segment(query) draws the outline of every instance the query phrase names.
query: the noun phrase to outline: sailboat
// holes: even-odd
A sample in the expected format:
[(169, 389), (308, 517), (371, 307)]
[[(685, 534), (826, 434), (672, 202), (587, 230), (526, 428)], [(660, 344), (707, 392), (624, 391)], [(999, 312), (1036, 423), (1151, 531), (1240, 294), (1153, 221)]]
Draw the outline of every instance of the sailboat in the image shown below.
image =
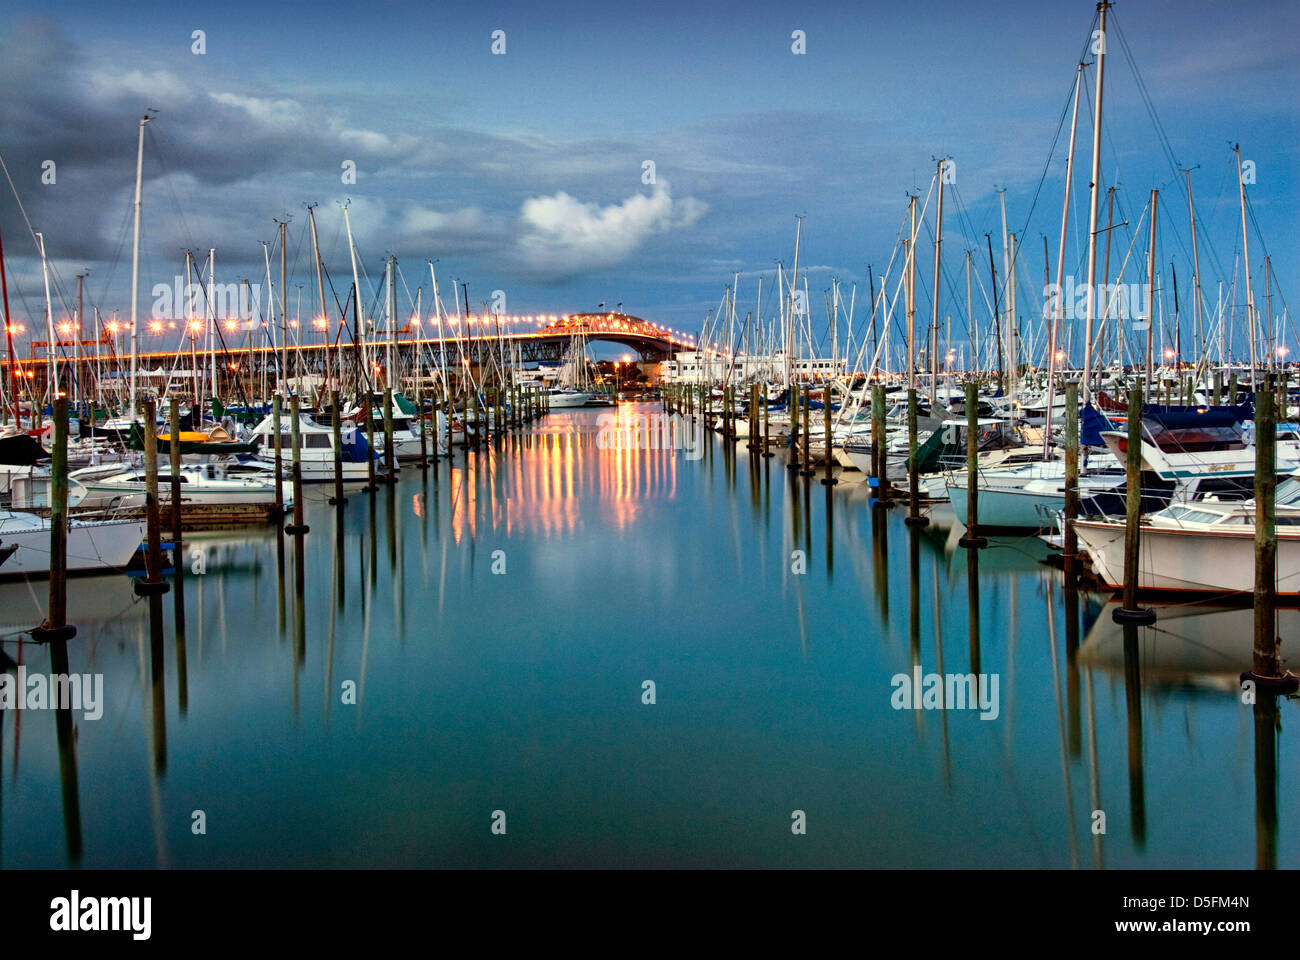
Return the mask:
[[(302, 482), (333, 482), (335, 475), (333, 428), (316, 422), (308, 413), (300, 412), (299, 419), (300, 457)], [(351, 423), (344, 423), (341, 427), (342, 457), (342, 476), (345, 481), (366, 481), (369, 475), (368, 461), (372, 458), (378, 460), (375, 466), (376, 473), (383, 473), (383, 463), (369, 447), (364, 433)], [(261, 460), (273, 463), (274, 435), (274, 415), (269, 415), (252, 430), (252, 440), (259, 448)], [(292, 422), (290, 417), (282, 417), (280, 425), (282, 460), (286, 462), (291, 457), (292, 441)]]
[[(145, 525), (139, 520), (82, 521), (70, 520), (67, 533), (66, 568), (68, 574), (106, 574), (123, 572), (144, 539)], [(0, 541), (7, 547), (17, 548), (0, 569), (0, 579), (25, 578), (45, 578), (49, 577), (51, 533), (49, 519), (30, 513), (0, 510)]]
[(586, 406), (593, 401), (595, 395), (587, 389), (586, 350), (585, 337), (580, 333), (575, 333), (572, 338), (560, 376), (560, 385), (552, 388), (548, 391), (548, 404), (551, 409), (573, 408)]
[[(276, 487), (274, 480), (260, 476), (228, 471), (224, 464), (211, 462), (204, 464), (183, 464), (177, 474), (181, 487), (181, 504), (270, 504), (275, 501)], [(146, 505), (147, 479), (144, 467), (134, 467), (104, 476), (97, 467), (91, 467), (95, 474), (82, 477), (75, 470), (69, 478), (81, 483), (86, 491), (80, 505), (90, 507), (136, 507)], [(171, 504), (172, 476), (168, 471), (157, 476), (160, 504)]]
[[(416, 412), (414, 406), (399, 395), (394, 394), (391, 417), (394, 454), (396, 459), (418, 459), (421, 455), (421, 442), (417, 427), (411, 424)], [(341, 414), (343, 421), (356, 421), (360, 430), (365, 431), (364, 419), (368, 415), (372, 424), (377, 454), (384, 455), (386, 448), (386, 434), (384, 410), (384, 396), (380, 394), (371, 394), (365, 408), (354, 405)]]

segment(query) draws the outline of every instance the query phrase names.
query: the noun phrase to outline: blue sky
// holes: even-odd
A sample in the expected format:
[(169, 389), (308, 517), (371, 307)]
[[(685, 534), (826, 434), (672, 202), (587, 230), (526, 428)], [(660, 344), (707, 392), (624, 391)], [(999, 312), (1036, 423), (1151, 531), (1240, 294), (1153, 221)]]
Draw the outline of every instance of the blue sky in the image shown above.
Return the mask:
[[(71, 300), (74, 275), (89, 267), (88, 298), (107, 313), (129, 310), (129, 217), (137, 119), (144, 106), (159, 109), (146, 151), (144, 287), (172, 280), (185, 249), (217, 248), (218, 281), (259, 280), (274, 218), (290, 216), (291, 283), (313, 296), (304, 202), (316, 202), (325, 264), (341, 290), (350, 272), (338, 203), (350, 198), (354, 231), (369, 280), (377, 284), (385, 255), (395, 254), (408, 290), (430, 285), (425, 260), (435, 258), (445, 299), (453, 277), (468, 283), (472, 308), (502, 289), (510, 313), (564, 313), (623, 301), (626, 312), (695, 331), (738, 271), (742, 318), (764, 276), (764, 315), (771, 316), (775, 260), (792, 261), (795, 214), (805, 215), (802, 256), (818, 328), (831, 278), (865, 287), (868, 263), (879, 276), (893, 253), (910, 191), (926, 195), (938, 156), (955, 160), (956, 189), (947, 196), (941, 314), (954, 316), (955, 342), (967, 329), (962, 257), (971, 248), (989, 286), (984, 232), (992, 232), (1001, 274), (998, 188), (1005, 188), (1009, 226), (1024, 243), (1019, 302), (1023, 324), (1040, 317), (1044, 235), (1055, 258), (1064, 170), (1064, 135), (1049, 153), (1096, 10), (1089, 2), (974, 4), (949, 2), (834, 4), (232, 3), (188, 9), (171, 4), (0, 3), (0, 148), (34, 228), (43, 231), (60, 290)], [(1107, 66), (1103, 179), (1132, 225), (1115, 230), (1113, 262), (1134, 246), (1125, 281), (1144, 280), (1145, 228), (1136, 227), (1151, 187), (1163, 191), (1158, 240), (1165, 286), (1175, 270), (1184, 301), (1192, 274), (1185, 194), (1143, 103), (1120, 36), (1135, 60), (1178, 167), (1193, 167), (1204, 293), (1212, 308), (1220, 280), (1228, 291), (1241, 241), (1232, 143), (1253, 163), (1251, 257), (1262, 312), (1264, 245), (1272, 257), (1275, 315), (1297, 274), (1292, 228), (1297, 216), (1296, 40), (1300, 11), (1289, 3), (1134, 2), (1116, 3)], [(43, 288), (26, 225), (6, 184), (0, 206), (15, 319), (42, 308)], [(1065, 272), (1083, 276), (1090, 113), (1084, 104)], [(918, 315), (929, 319), (931, 252), (920, 259)], [(53, 159), (58, 182), (41, 184), (41, 162)], [(505, 30), (506, 54), (493, 56), (491, 33)], [(795, 29), (806, 33), (806, 55), (790, 52)], [(356, 184), (339, 180), (344, 160), (357, 164)], [(196, 29), (205, 31), (206, 55), (190, 52)], [(645, 160), (655, 161), (656, 184), (642, 183)], [(977, 287), (976, 323), (989, 323)]]

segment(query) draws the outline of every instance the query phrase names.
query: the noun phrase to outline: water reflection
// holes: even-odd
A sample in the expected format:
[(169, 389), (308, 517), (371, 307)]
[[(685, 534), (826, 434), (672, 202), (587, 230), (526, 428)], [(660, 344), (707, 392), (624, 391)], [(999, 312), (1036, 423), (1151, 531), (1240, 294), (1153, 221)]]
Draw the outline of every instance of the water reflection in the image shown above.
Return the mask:
[[(1280, 732), (1292, 699), (1243, 705), (1236, 675), (1250, 664), (1250, 610), (1167, 609), (1153, 626), (1122, 631), (1093, 596), (1065, 589), (1035, 540), (994, 540), (986, 551), (958, 549), (949, 527), (907, 529), (898, 510), (870, 508), (868, 487), (849, 473), (814, 499), (808, 479), (709, 434), (702, 461), (675, 451), (602, 446), (595, 410), (553, 415), (517, 441), (462, 452), (367, 495), (352, 492), (352, 510), (324, 503), (331, 490), (307, 490), (307, 537), (265, 531), (190, 538), (204, 562), (176, 572), (173, 616), (134, 596), (125, 577), (72, 582), (67, 669), (105, 674), (105, 717), (0, 715), (0, 856), (6, 866), (422, 866), (435, 865), (1040, 867), (1298, 866), (1288, 796), (1295, 749)], [(914, 668), (1000, 676), (1000, 716), (984, 720), (976, 710), (902, 711), (891, 706), (891, 678)], [(0, 633), (13, 660), (54, 670), (56, 650), (16, 641), (44, 616), (44, 592), (16, 582), (0, 586)], [(776, 842), (795, 806), (828, 825), (798, 845)], [(512, 812), (509, 852), (474, 825), (498, 807)], [(223, 824), (198, 843), (189, 830), (194, 809)], [(639, 702), (646, 678), (658, 684), (657, 705)], [(1294, 610), (1281, 612), (1283, 636), (1300, 626)], [(1106, 833), (1090, 830), (1095, 810), (1107, 814)]]

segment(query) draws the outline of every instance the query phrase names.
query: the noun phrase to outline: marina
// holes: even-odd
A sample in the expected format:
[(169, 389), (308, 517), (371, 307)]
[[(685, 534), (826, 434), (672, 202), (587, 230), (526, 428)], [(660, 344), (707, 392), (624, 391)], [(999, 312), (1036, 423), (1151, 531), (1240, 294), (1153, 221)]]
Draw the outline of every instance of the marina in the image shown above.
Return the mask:
[[(994, 837), (999, 865), (1025, 868), (1296, 865), (1285, 821), (1256, 821), (1256, 794), (1286, 795), (1297, 766), (1285, 727), (1261, 767), (1250, 710), (1241, 708), (1238, 675), (1250, 662), (1251, 608), (1163, 605), (1156, 625), (1124, 628), (1112, 622), (1110, 593), (1068, 588), (1035, 537), (993, 538), (985, 551), (958, 548), (954, 528), (906, 526), (902, 510), (872, 510), (866, 481), (826, 488), (790, 475), (782, 463), (710, 437), (699, 461), (673, 450), (601, 449), (597, 411), (561, 411), (477, 453), (465, 453), (334, 508), (319, 487), (307, 491), (307, 534), (206, 535), (189, 540), (182, 571), (183, 623), (176, 622), (175, 596), (140, 600), (125, 577), (69, 594), (70, 670), (106, 676), (105, 720), (80, 727), (76, 772), (79, 809), (60, 808), (57, 725), (47, 716), (6, 717), (0, 850), (4, 866), (471, 866), (980, 866)], [(991, 722), (972, 710), (893, 710), (891, 678), (924, 673), (1000, 675), (1000, 714)], [(0, 587), (12, 631), (44, 616), (43, 597), (16, 583)], [(514, 845), (504, 850), (473, 826), (498, 807), (509, 814)], [(808, 811), (811, 843), (792, 847), (787, 823), (792, 809)], [(189, 832), (192, 809), (228, 825), (200, 840)], [(31, 670), (48, 670), (49, 647), (24, 644), (20, 658)], [(1105, 843), (1089, 832), (1089, 810), (1108, 811)], [(1295, 630), (1297, 610), (1281, 609), (1279, 631)], [(642, 703), (646, 679), (655, 684), (654, 706)], [(355, 704), (341, 702), (345, 682), (355, 683)], [(622, 404), (620, 418), (647, 409)]]
[(379, 11), (235, 1), (207, 11), (9, 4), (0, 4), (0, 843), (8, 935), (91, 944), (342, 947), (426, 936), (435, 920), (540, 939), (563, 914), (583, 946), (708, 928), (737, 945), (745, 924), (716, 921), (718, 880), (766, 915), (750, 932), (802, 934), (804, 902), (819, 909), (864, 924), (923, 932), (938, 914), (950, 929), (1103, 942), (1168, 932), (1249, 948), (1291, 934), (1277, 871), (1299, 869), (1300, 337), (1287, 302), (1299, 269), (1294, 104), (1300, 10), (1278, 0), (998, 4), (747, 4), (385, 5)]

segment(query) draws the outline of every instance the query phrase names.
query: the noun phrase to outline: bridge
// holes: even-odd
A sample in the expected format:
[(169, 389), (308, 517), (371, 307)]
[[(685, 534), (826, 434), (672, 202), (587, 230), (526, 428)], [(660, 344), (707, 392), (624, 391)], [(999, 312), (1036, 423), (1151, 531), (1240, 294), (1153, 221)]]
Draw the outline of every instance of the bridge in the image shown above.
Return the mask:
[[(692, 348), (691, 340), (688, 336), (649, 321), (621, 313), (609, 312), (566, 315), (555, 319), (533, 333), (520, 335), (525, 349), (524, 360), (559, 362), (576, 339), (617, 343), (636, 351), (643, 361), (650, 362), (670, 359), (677, 350)], [(483, 321), (490, 324), (493, 318), (487, 317)]]
[[(514, 316), (489, 314), (426, 320), (412, 319), (390, 337), (386, 331), (367, 332), (366, 352), (381, 364), (392, 342), (400, 366), (409, 369), (412, 356), (418, 351), (424, 364), (476, 365), (505, 350), (507, 357), (519, 356), (524, 363), (559, 363), (577, 343), (612, 342), (634, 350), (644, 363), (671, 359), (678, 351), (695, 349), (692, 336), (645, 319), (617, 312)], [(196, 366), (204, 372), (214, 358), (222, 378), (276, 373), (283, 361), (289, 376), (322, 374), (328, 357), (353, 364), (362, 354), (351, 327), (339, 322), (327, 343), (324, 319), (317, 318), (311, 328), (291, 326), (286, 344), (279, 344), (279, 323), (272, 332), (257, 320), (224, 319), (218, 324), (216, 344), (209, 344), (205, 321), (144, 321), (136, 364), (146, 380), (158, 375), (185, 380)], [(108, 323), (99, 340), (57, 340), (54, 347), (62, 381), (71, 373), (84, 383), (98, 376), (120, 383), (130, 365), (129, 322)], [(49, 370), (50, 342), (32, 341), (27, 358), (18, 358), (13, 376), (27, 379), (30, 390), (42, 392)], [(0, 359), (0, 370), (9, 367), (7, 359)]]

